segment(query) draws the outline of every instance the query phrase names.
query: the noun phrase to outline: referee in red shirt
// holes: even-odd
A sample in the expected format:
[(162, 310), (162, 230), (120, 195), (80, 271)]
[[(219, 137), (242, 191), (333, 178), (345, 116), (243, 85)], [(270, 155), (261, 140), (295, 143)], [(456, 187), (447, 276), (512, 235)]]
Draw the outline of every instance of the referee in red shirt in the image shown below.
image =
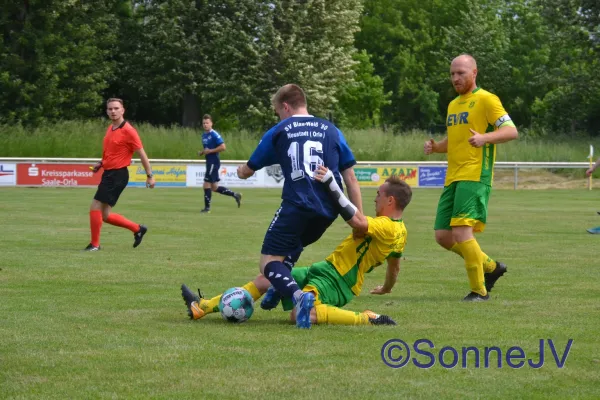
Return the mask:
[(124, 119), (124, 113), (123, 100), (116, 98), (109, 98), (107, 102), (107, 113), (112, 122), (108, 128), (103, 141), (103, 152), (102, 161), (96, 163), (93, 169), (94, 173), (103, 168), (102, 178), (90, 207), (90, 219), (91, 241), (84, 251), (100, 251), (100, 233), (103, 222), (128, 229), (134, 234), (134, 248), (139, 245), (147, 231), (147, 227), (130, 221), (120, 214), (112, 213), (112, 209), (118, 201), (119, 197), (129, 181), (129, 174), (128, 169), (134, 152), (138, 153), (147, 175), (146, 186), (152, 189), (155, 185), (152, 170), (138, 133), (132, 125)]

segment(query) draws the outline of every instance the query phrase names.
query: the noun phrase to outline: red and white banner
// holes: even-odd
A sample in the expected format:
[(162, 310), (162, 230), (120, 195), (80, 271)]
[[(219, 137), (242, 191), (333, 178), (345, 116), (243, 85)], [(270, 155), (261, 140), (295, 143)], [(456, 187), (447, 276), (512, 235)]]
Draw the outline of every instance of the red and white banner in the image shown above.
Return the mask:
[(16, 164), (12, 164), (0, 163), (0, 186), (15, 186), (16, 182)]
[(102, 170), (94, 174), (89, 168), (91, 166), (84, 164), (18, 164), (16, 184), (19, 186), (50, 186), (61, 187), (84, 186), (97, 186), (100, 182), (102, 174)]

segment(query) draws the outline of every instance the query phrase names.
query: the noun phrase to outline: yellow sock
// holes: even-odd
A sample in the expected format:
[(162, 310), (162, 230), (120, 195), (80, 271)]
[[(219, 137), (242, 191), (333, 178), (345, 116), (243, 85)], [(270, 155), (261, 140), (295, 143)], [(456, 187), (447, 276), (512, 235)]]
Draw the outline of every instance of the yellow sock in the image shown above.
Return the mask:
[[(222, 294), (220, 294), (208, 300), (201, 300), (199, 305), (202, 310), (207, 314), (219, 311), (219, 304)], [(258, 289), (255, 285), (253, 281), (251, 281), (241, 287), (247, 291), (252, 295), (254, 302), (262, 296)]]
[(491, 258), (486, 254), (482, 252), (483, 266), (484, 272), (487, 273), (493, 272), (497, 266), (496, 261)]
[(258, 300), (262, 295), (252, 280), (242, 287), (244, 289), (248, 291), (251, 295), (254, 301)]
[(459, 244), (455, 242), (451, 249), (449, 250), (459, 255), (462, 258), (464, 258), (460, 249), (460, 246), (457, 245)]
[[(496, 267), (496, 261), (491, 258), (486, 254), (482, 251), (483, 267), (485, 273), (489, 273), (494, 271)], [(456, 242), (450, 250), (451, 251), (457, 254), (463, 258), (464, 258), (461, 252), (461, 251), (457, 245), (457, 243)]]
[(346, 325), (369, 325), (370, 323), (367, 314), (340, 309), (340, 308), (323, 304), (319, 304), (315, 308), (317, 315), (317, 324)]
[(484, 277), (482, 253), (478, 243), (474, 238), (455, 245), (463, 256), (472, 293), (473, 291), (483, 296), (487, 294), (484, 283)]
[(201, 299), (199, 303), (201, 309), (207, 314), (220, 311), (219, 310), (219, 304), (222, 293), (208, 300), (205, 300)]

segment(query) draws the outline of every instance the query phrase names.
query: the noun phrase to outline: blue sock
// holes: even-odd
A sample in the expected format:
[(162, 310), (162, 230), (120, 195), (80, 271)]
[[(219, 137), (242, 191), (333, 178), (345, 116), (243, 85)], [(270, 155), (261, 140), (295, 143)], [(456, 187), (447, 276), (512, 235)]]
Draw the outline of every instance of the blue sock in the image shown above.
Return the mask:
[(210, 209), (211, 198), (212, 192), (210, 188), (205, 188), (204, 191), (204, 195), (205, 207), (206, 209)]
[(235, 196), (235, 192), (232, 191), (225, 187), (221, 186), (219, 186), (216, 191), (221, 194), (232, 197)]
[(270, 261), (265, 267), (263, 274), (270, 282), (273, 287), (284, 297), (292, 298), (295, 293), (301, 290), (293, 278), (289, 269), (281, 261)]

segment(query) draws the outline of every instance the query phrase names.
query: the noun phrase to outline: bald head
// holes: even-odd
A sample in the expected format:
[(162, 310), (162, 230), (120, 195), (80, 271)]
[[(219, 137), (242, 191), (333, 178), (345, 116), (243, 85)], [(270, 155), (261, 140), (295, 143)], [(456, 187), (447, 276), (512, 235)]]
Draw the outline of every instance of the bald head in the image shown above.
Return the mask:
[(474, 57), (468, 54), (461, 54), (453, 59), (452, 61), (452, 65), (463, 65), (469, 68), (473, 69), (477, 69), (477, 65), (476, 61)]
[(452, 60), (450, 70), (452, 83), (457, 93), (462, 95), (473, 91), (476, 87), (477, 65), (476, 60), (471, 55), (465, 54), (461, 54)]

